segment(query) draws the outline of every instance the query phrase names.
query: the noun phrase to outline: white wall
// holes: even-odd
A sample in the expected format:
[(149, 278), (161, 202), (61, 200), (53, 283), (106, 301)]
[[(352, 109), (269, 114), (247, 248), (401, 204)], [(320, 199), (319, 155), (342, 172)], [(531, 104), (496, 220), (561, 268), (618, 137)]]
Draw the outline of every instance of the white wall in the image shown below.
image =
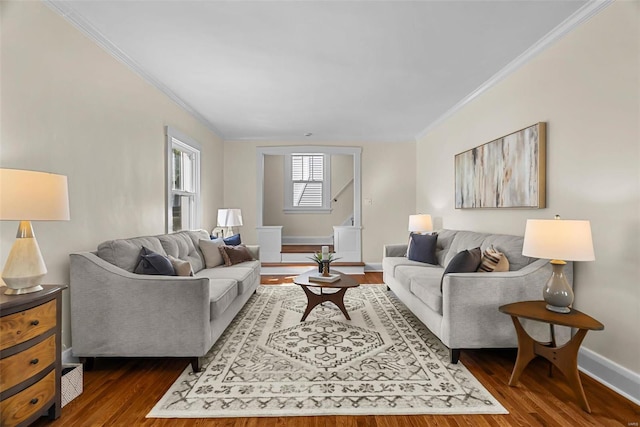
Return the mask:
[[(264, 211), (263, 225), (268, 226), (283, 225), (282, 236), (326, 237), (333, 235), (333, 226), (342, 225), (343, 221), (353, 214), (353, 182), (340, 196), (337, 202), (331, 202), (331, 212), (321, 214), (301, 213), (284, 213), (284, 155), (266, 155), (264, 165)], [(331, 155), (331, 185), (330, 194), (331, 198), (353, 178), (353, 155)]]
[[(605, 331), (588, 333), (584, 346), (636, 373), (640, 373), (640, 314), (640, 65), (640, 2), (616, 2), (568, 35), (434, 129), (417, 144), (417, 209), (434, 215), (438, 227), (516, 234), (523, 235), (527, 218), (552, 218), (556, 213), (567, 219), (587, 219), (591, 222), (597, 261), (577, 263), (575, 273), (575, 307), (604, 323)], [(547, 210), (454, 210), (454, 155), (458, 153), (539, 121), (547, 121)]]
[[(387, 243), (402, 243), (407, 237), (408, 216), (415, 212), (415, 142), (401, 142), (392, 144), (376, 143), (362, 143), (362, 199), (372, 199), (372, 205), (362, 204), (363, 247), (363, 262), (381, 263), (383, 245)], [(293, 143), (263, 142), (225, 142), (224, 147), (224, 202), (226, 206), (240, 207), (243, 212), (244, 227), (239, 228), (245, 242), (254, 244), (257, 239), (255, 229), (257, 217), (257, 206), (256, 148), (262, 146), (301, 145), (340, 145), (342, 144), (316, 142), (309, 144), (301, 141)], [(341, 146), (354, 146), (354, 144), (345, 143)]]
[[(1, 88), (1, 104), (2, 118), (0, 163), (2, 167), (48, 171), (68, 176), (71, 220), (67, 222), (34, 222), (34, 229), (49, 272), (43, 282), (51, 284), (69, 284), (69, 252), (94, 249), (103, 240), (161, 233), (165, 232), (165, 125), (173, 125), (202, 144), (202, 183), (203, 227), (214, 228), (216, 208), (222, 207), (222, 142), (204, 126), (40, 2), (1, 2)], [(18, 222), (4, 221), (1, 225), (0, 265), (4, 265), (18, 226)], [(68, 298), (64, 295), (63, 344), (70, 345)]]

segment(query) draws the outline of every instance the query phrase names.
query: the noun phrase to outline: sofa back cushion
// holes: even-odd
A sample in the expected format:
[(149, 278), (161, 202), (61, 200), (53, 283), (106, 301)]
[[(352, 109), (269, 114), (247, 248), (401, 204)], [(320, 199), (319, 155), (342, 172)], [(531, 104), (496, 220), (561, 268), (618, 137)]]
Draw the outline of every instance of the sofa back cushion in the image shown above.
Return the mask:
[(483, 242), (481, 248), (483, 252), (492, 245), (493, 245), (496, 250), (503, 253), (506, 257), (508, 259), (510, 271), (516, 271), (521, 269), (537, 259), (528, 257), (522, 255), (523, 244), (524, 238), (521, 236), (505, 235), (499, 234), (489, 234)]
[(98, 247), (97, 253), (100, 258), (129, 272), (133, 273), (140, 260), (140, 253), (143, 246), (151, 250), (164, 256), (168, 256), (158, 238), (152, 235), (147, 237), (139, 237), (127, 239), (119, 239), (102, 242)]
[[(492, 245), (498, 251), (504, 253), (509, 262), (509, 271), (516, 271), (521, 269), (537, 259), (521, 255), (524, 237), (511, 235), (481, 233), (469, 231), (457, 231), (454, 236), (449, 248), (445, 255), (442, 265), (446, 267), (454, 256), (462, 250), (480, 247), (483, 252)], [(446, 231), (444, 229), (439, 235)], [(438, 237), (440, 242), (442, 237)]]
[(199, 231), (182, 231), (175, 233), (157, 236), (162, 246), (167, 254), (182, 260), (189, 261), (194, 273), (196, 273), (204, 268), (204, 259), (198, 245), (199, 239), (210, 239), (207, 231), (201, 230)]
[(436, 249), (436, 256), (438, 260), (438, 265), (445, 266), (444, 261), (447, 254), (448, 253), (452, 243), (455, 236), (458, 231), (454, 230), (443, 229), (437, 231), (438, 237)]

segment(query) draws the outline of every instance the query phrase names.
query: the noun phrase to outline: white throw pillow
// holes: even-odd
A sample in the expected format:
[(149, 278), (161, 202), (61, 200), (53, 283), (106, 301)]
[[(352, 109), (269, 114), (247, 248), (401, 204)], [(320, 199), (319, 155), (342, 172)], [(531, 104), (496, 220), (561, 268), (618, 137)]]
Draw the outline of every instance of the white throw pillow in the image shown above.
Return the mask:
[(203, 254), (205, 260), (205, 264), (206, 268), (211, 268), (219, 266), (224, 264), (224, 260), (220, 252), (219, 247), (225, 244), (222, 239), (218, 239), (210, 240), (201, 239), (199, 242), (199, 246)]
[(177, 276), (194, 276), (193, 270), (191, 265), (189, 261), (182, 260), (174, 257), (168, 254), (168, 257), (175, 271)]

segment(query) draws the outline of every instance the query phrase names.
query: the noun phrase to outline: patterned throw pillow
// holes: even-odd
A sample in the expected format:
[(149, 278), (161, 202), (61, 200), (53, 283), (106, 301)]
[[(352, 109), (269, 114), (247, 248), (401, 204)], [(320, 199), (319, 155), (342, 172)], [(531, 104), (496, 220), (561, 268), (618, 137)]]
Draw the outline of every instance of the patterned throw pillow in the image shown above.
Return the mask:
[(478, 268), (477, 272), (505, 272), (509, 271), (509, 262), (506, 256), (502, 253), (498, 251), (492, 245), (486, 249), (483, 255), (482, 260)]
[(241, 263), (241, 262), (254, 260), (253, 258), (245, 246), (241, 244), (242, 245), (234, 246), (223, 245), (218, 248), (222, 257), (223, 257), (225, 266), (229, 266)]
[(191, 265), (189, 261), (182, 260), (169, 255), (168, 257), (174, 269), (177, 276), (194, 276), (193, 270)]

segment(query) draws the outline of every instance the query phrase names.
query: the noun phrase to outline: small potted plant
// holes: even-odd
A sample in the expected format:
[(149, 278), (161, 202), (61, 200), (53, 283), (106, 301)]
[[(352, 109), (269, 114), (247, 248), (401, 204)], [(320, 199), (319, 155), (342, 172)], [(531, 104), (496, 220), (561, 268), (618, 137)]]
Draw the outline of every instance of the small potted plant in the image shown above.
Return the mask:
[(312, 260), (318, 264), (318, 271), (321, 275), (323, 272), (323, 264), (326, 263), (327, 265), (327, 271), (329, 271), (329, 264), (334, 261), (335, 261), (341, 258), (335, 258), (333, 253), (324, 254), (324, 255), (320, 252), (315, 252), (313, 256), (307, 258)]

